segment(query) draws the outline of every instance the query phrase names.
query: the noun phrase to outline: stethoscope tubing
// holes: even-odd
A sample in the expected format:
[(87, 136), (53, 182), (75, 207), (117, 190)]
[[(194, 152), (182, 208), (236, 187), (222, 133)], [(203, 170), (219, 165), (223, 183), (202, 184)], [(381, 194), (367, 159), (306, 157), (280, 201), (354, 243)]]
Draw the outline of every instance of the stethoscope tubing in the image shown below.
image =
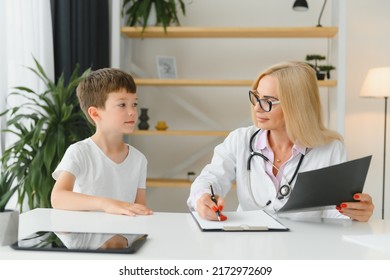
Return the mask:
[[(247, 168), (249, 175), (249, 180), (250, 182), (251, 162), (252, 158), (255, 156), (259, 156), (265, 161), (269, 163), (275, 168), (279, 171), (281, 171), (269, 160), (270, 159), (261, 153), (257, 152), (254, 151), (253, 146), (253, 142), (256, 136), (261, 130), (262, 129), (258, 129), (251, 137), (249, 142), (250, 154), (247, 161)], [(299, 161), (294, 173), (292, 177), (289, 182), (286, 180), (288, 184), (286, 185), (282, 185), (279, 190), (278, 195), (279, 193), (278, 199), (282, 199), (287, 196), (288, 196), (291, 191), (291, 184), (294, 180), (297, 175), (302, 162), (305, 155), (303, 154), (302, 154)], [(248, 185), (251, 187), (251, 184)]]

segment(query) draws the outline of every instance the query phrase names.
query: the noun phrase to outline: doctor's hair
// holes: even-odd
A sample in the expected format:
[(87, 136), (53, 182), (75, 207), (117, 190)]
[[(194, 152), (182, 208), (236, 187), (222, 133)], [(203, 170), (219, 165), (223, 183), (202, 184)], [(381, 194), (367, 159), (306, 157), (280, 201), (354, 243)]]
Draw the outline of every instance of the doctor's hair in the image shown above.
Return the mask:
[(81, 109), (91, 123), (95, 125), (94, 121), (91, 118), (88, 113), (88, 109), (92, 106), (97, 108), (104, 109), (107, 98), (109, 93), (123, 91), (134, 94), (136, 93), (136, 85), (132, 76), (129, 74), (121, 70), (113, 68), (103, 68), (91, 72), (85, 79), (80, 82), (76, 90)]
[[(310, 65), (304, 62), (283, 62), (272, 66), (267, 69), (259, 75), (252, 85), (252, 89), (256, 90), (261, 79), (266, 76), (271, 76), (275, 78), (277, 84), (276, 86), (278, 93), (281, 107), (283, 111), (287, 133), (290, 139), (294, 143), (298, 143), (306, 147), (310, 148), (326, 144), (334, 140), (338, 140), (343, 141), (342, 136), (338, 133), (325, 127), (323, 120), (323, 116), (319, 93), (319, 89), (315, 71)], [(252, 106), (253, 119), (255, 123), (254, 112), (254, 107)]]

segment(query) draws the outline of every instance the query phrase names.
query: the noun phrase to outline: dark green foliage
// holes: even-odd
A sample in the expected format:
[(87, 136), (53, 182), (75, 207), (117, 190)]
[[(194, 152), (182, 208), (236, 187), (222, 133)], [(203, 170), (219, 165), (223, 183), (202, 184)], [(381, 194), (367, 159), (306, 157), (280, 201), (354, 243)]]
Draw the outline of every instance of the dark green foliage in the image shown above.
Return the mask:
[(314, 60), (314, 69), (317, 69), (318, 65), (318, 61), (325, 60), (326, 58), (325, 56), (314, 54), (310, 54), (312, 55), (307, 55), (306, 57), (306, 61), (310, 61)]
[(127, 15), (126, 25), (130, 26), (134, 26), (138, 24), (142, 24), (143, 30), (146, 28), (153, 2), (155, 5), (157, 17), (157, 25), (162, 25), (166, 33), (166, 27), (172, 24), (181, 25), (177, 16), (178, 9), (177, 8), (177, 2), (184, 16), (185, 14), (185, 5), (183, 0), (124, 0), (122, 8), (122, 16)]
[(15, 175), (4, 169), (1, 169), (0, 178), (0, 212), (4, 212), (5, 211), (5, 207), (9, 200), (18, 188), (13, 184), (15, 177)]
[[(325, 74), (326, 74), (327, 78), (330, 79), (330, 71), (335, 69), (335, 67), (331, 65), (319, 65), (319, 63), (318, 62), (326, 59), (326, 57), (321, 55), (315, 54), (310, 54), (306, 56), (306, 61), (314, 61), (314, 64), (310, 63), (308, 63), (316, 72), (318, 80), (319, 79), (323, 79)], [(319, 77), (322, 76), (321, 78)]]
[(14, 134), (17, 139), (13, 146), (6, 149), (1, 158), (2, 169), (0, 182), (9, 188), (12, 184), (18, 191), (18, 201), (21, 207), (26, 198), (30, 209), (41, 207), (51, 207), (50, 198), (52, 188), (54, 184), (51, 174), (59, 163), (69, 145), (90, 136), (93, 132), (93, 128), (88, 122), (79, 107), (75, 90), (80, 81), (89, 74), (90, 69), (86, 70), (80, 77), (78, 74), (79, 70), (78, 66), (74, 69), (68, 83), (64, 85), (64, 74), (55, 83), (48, 78), (38, 61), (34, 57), (36, 69), (27, 67), (41, 79), (45, 85), (46, 90), (39, 93), (22, 86), (14, 88), (18, 90), (9, 94), (21, 96), (26, 100), (20, 104), (1, 113), (0, 116), (8, 115), (7, 128), (2, 132)]

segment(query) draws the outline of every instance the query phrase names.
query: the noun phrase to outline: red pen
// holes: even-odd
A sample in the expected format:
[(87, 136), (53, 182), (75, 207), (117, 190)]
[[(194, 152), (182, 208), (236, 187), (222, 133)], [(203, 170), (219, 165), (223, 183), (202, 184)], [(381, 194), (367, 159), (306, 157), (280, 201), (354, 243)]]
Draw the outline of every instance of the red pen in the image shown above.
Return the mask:
[(211, 196), (211, 200), (216, 204), (217, 208), (217, 209), (216, 213), (219, 221), (221, 221), (220, 213), (217, 202), (213, 189), (212, 185), (210, 183)]

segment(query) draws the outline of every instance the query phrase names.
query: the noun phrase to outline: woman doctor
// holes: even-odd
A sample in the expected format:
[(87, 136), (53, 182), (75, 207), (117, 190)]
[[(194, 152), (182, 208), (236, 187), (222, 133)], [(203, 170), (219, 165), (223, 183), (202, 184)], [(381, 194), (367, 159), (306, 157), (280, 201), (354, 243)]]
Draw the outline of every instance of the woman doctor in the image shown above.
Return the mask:
[[(272, 66), (263, 72), (255, 81), (249, 94), (249, 98), (252, 105), (252, 114), (255, 125), (237, 129), (230, 133), (223, 143), (216, 147), (211, 163), (205, 166), (201, 173), (192, 184), (190, 195), (187, 202), (190, 208), (196, 210), (202, 218), (213, 220), (217, 220), (216, 210), (222, 211), (225, 197), (235, 181), (237, 186), (237, 195), (239, 203), (239, 210), (248, 210), (263, 209), (271, 213), (275, 213), (286, 203), (289, 194), (294, 185), (297, 173), (321, 168), (345, 162), (347, 158), (341, 135), (324, 127), (319, 96), (319, 91), (315, 71), (305, 62), (286, 62)], [(373, 212), (374, 206), (370, 195), (362, 193), (357, 193), (353, 196), (354, 202), (342, 203), (332, 209), (291, 214), (301, 217), (348, 218), (359, 221), (368, 221)], [(217, 205), (211, 199), (210, 183), (217, 197)], [(220, 219), (225, 221), (226, 217), (221, 212)]]

